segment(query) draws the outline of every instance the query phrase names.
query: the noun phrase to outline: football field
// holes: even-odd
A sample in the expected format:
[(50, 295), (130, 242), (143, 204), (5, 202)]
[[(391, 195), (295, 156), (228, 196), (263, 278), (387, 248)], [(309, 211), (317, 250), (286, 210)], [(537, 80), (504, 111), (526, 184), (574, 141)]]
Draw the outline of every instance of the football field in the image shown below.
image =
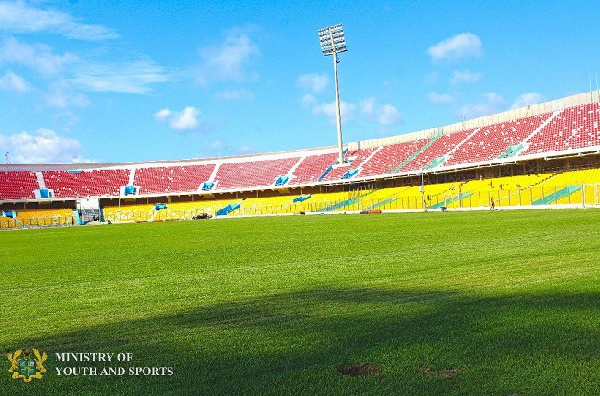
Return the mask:
[[(0, 324), (0, 394), (88, 395), (231, 395), (238, 394), (291, 395), (594, 395), (600, 388), (600, 209), (412, 213), (371, 215), (318, 215), (94, 226), (0, 232), (0, 284), (3, 297)], [(32, 348), (48, 353), (43, 376), (30, 382), (11, 378), (8, 353)], [(112, 354), (112, 361), (94, 361), (100, 354)]]

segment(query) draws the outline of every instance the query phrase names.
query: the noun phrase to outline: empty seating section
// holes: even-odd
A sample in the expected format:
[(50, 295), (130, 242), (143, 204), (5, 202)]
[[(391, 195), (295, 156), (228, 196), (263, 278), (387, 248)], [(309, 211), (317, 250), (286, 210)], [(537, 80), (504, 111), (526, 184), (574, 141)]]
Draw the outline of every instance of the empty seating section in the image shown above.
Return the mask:
[(398, 187), (379, 189), (373, 191), (360, 197), (359, 204), (361, 210), (374, 209), (384, 209), (382, 208), (390, 209), (395, 206), (394, 203), (401, 194), (407, 192), (413, 188), (409, 186), (401, 186), (403, 187)]
[(586, 184), (595, 184), (600, 183), (600, 169), (587, 169), (585, 170), (578, 170), (568, 171), (561, 173), (555, 175), (544, 182), (543, 185), (552, 186), (580, 186)]
[(290, 213), (294, 205), (293, 200), (296, 196), (291, 196), (285, 196), (262, 198), (249, 198), (242, 201), (240, 209), (231, 213), (232, 216), (241, 215), (257, 215), (277, 213)]
[(600, 146), (600, 131), (599, 127), (600, 117), (600, 109), (598, 103), (579, 106), (566, 109), (560, 113), (535, 135), (530, 140), (528, 149), (520, 154), (532, 154), (583, 148), (587, 147)]
[(442, 183), (438, 184), (424, 185), (424, 193), (421, 193), (420, 186), (405, 186), (380, 189), (373, 191), (373, 193), (364, 195), (360, 200), (360, 210), (369, 209), (392, 210), (400, 209), (405, 210), (415, 210), (434, 205), (441, 205), (444, 199), (451, 196), (454, 188), (458, 194), (458, 183)]
[(377, 151), (362, 167), (362, 169), (358, 176), (369, 176), (390, 173), (397, 167), (426, 144), (429, 139), (421, 139), (412, 141), (383, 146), (381, 150)]
[(0, 174), (0, 200), (21, 199), (31, 199), (35, 198), (34, 191), (39, 188), (36, 176), (34, 172), (13, 171), (9, 172), (3, 171)]
[(572, 186), (581, 186), (582, 190), (579, 194), (574, 194), (571, 196), (557, 200), (557, 203), (580, 203), (584, 194), (585, 196), (585, 203), (588, 205), (600, 205), (600, 169), (588, 169), (588, 170), (568, 172), (572, 174), (568, 176), (570, 179), (566, 181), (566, 184)]
[(291, 158), (275, 159), (269, 160), (227, 163), (220, 164), (215, 180), (218, 190), (269, 186), (274, 185), (275, 181), (278, 176), (286, 175), (290, 170), (300, 159), (300, 157), (293, 157)]
[(241, 199), (205, 199), (196, 201), (178, 202), (166, 203), (168, 209), (155, 211), (155, 204), (129, 204), (118, 206), (106, 206), (104, 209), (104, 218), (112, 222), (123, 221), (151, 221), (180, 220), (178, 219), (188, 220), (201, 213), (207, 213), (214, 216), (218, 210), (232, 203), (240, 202)]
[(59, 198), (99, 196), (103, 196), (107, 195), (114, 196), (118, 196), (120, 187), (128, 184), (130, 169), (108, 169), (104, 170), (86, 170), (76, 173), (71, 173), (67, 171), (42, 171), (47, 189), (53, 189), (55, 197)]
[(486, 161), (492, 160), (497, 158), (511, 146), (520, 144), (551, 115), (551, 113), (536, 116), (532, 116), (511, 121), (494, 124), (486, 127), (483, 127), (474, 134), (457, 149), (446, 163), (446, 165), (453, 165)]
[(250, 198), (241, 202), (241, 207), (239, 211), (232, 213), (235, 215), (274, 214), (296, 213), (303, 212), (319, 212), (352, 198), (358, 193), (354, 191), (352, 192), (342, 192), (320, 193), (313, 194), (310, 199), (300, 202), (292, 202), (298, 196), (289, 196), (265, 198)]
[[(227, 216), (239, 216), (269, 214), (280, 214), (306, 212), (320, 212), (365, 192), (350, 191), (346, 192), (319, 193), (313, 195), (308, 199), (302, 202), (293, 202), (295, 196), (285, 196), (265, 198), (253, 198), (241, 199), (237, 198), (225, 199), (206, 199), (195, 201), (167, 203), (167, 210), (154, 211), (154, 204), (136, 204), (104, 207), (104, 218), (112, 222), (125, 221), (143, 221), (188, 220), (199, 213), (207, 213), (215, 217), (216, 212), (229, 204), (240, 203), (240, 208), (232, 212)], [(354, 208), (346, 208), (347, 210), (358, 209), (358, 205)]]
[(119, 206), (106, 206), (103, 208), (104, 214), (104, 220), (114, 222), (123, 221), (146, 221), (150, 218), (155, 204), (122, 204)]
[(298, 185), (309, 184), (317, 182), (319, 177), (336, 161), (337, 153), (325, 153), (327, 154), (312, 155), (305, 157), (300, 164), (295, 170), (292, 177), (289, 182), (290, 185)]
[(163, 167), (157, 167), (137, 168), (135, 174), (134, 185), (140, 187), (140, 194), (154, 194), (178, 192), (195, 192), (202, 184), (208, 180), (215, 167), (215, 164), (202, 164), (198, 165), (173, 166)]
[[(578, 186), (585, 184), (586, 204), (600, 204), (600, 169), (567, 172), (560, 174), (538, 174), (510, 176), (460, 182), (425, 184), (423, 194), (418, 186), (403, 186), (378, 189), (322, 193), (317, 193), (302, 202), (292, 202), (298, 195), (285, 195), (273, 197), (257, 198), (202, 199), (195, 201), (168, 203), (166, 210), (154, 211), (154, 204), (108, 206), (104, 208), (105, 219), (112, 221), (136, 221), (188, 219), (203, 212), (213, 215), (228, 204), (241, 203), (240, 208), (230, 213), (228, 217), (237, 216), (277, 214), (290, 214), (304, 212), (340, 211), (374, 209), (390, 210), (399, 209), (422, 210), (424, 202), (426, 208), (438, 209), (443, 206), (449, 208), (474, 208), (489, 207), (492, 197), (497, 207), (529, 205), (567, 186)], [(582, 203), (582, 188), (567, 196), (559, 196), (553, 203)]]
[(415, 171), (421, 170), (421, 169), (426, 167), (434, 160), (447, 154), (457, 146), (461, 142), (467, 138), (475, 129), (468, 129), (449, 134), (445, 134), (439, 137), (427, 148), (420, 153), (411, 161), (405, 165), (399, 170), (400, 172)]
[(0, 217), (0, 229), (5, 228), (19, 228), (25, 226), (25, 227), (48, 226), (69, 225), (73, 224), (73, 209), (16, 209), (17, 213), (17, 217), (16, 220), (11, 218)]
[[(321, 181), (330, 181), (337, 180), (341, 179), (344, 174), (350, 170), (356, 169), (379, 147), (374, 147), (370, 148), (351, 151), (348, 151), (345, 156), (345, 161), (350, 162), (341, 166), (335, 167), (328, 173), (325, 176)], [(362, 173), (359, 173), (358, 176), (362, 176)]]
[(9, 229), (16, 228), (20, 226), (15, 220), (15, 219), (3, 217), (0, 217), (0, 229)]
[(17, 218), (24, 226), (38, 226), (61, 225), (71, 225), (73, 217), (73, 209), (23, 209), (21, 210), (17, 210)]
[[(169, 216), (176, 218), (188, 219), (201, 213), (207, 213), (214, 217), (217, 211), (230, 204), (239, 203), (243, 200), (239, 198), (229, 198), (227, 199), (215, 199), (209, 200), (209, 199), (190, 202), (184, 202), (170, 203), (166, 212), (167, 219)], [(163, 214), (160, 213), (159, 220)], [(159, 211), (164, 212), (166, 211)]]
[[(425, 138), (350, 151), (345, 154), (346, 163), (340, 166), (336, 165), (337, 154), (334, 147), (282, 154), (293, 157), (281, 158), (272, 154), (217, 160), (220, 164), (211, 163), (156, 166), (152, 164), (137, 164), (133, 184), (140, 187), (139, 195), (153, 194), (194, 193), (214, 175), (215, 190), (261, 189), (274, 186), (278, 176), (289, 176), (288, 186), (310, 185), (319, 181), (330, 182), (352, 177), (357, 178), (381, 175), (397, 172), (416, 172), (440, 166), (456, 166), (483, 162), (531, 154), (542, 159), (548, 153), (588, 148), (600, 149), (600, 104), (593, 103), (571, 107), (560, 111), (506, 121), (474, 129), (467, 129), (430, 138)], [(120, 188), (130, 184), (131, 164), (122, 169), (114, 167), (73, 171), (55, 170), (26, 171), (8, 164), (0, 174), (0, 201), (33, 199), (41, 184), (53, 191), (56, 199), (118, 196)], [(514, 206), (514, 200), (518, 195), (520, 205), (551, 202), (568, 203), (578, 194), (582, 202), (591, 190), (561, 189), (595, 182), (596, 178), (592, 173), (566, 173), (542, 180), (529, 177), (507, 181), (506, 188), (485, 185), (485, 180), (456, 184), (457, 191), (445, 194), (457, 197), (450, 202), (437, 196), (443, 193), (428, 194), (427, 205), (476, 206), (488, 205), (492, 196), (500, 206)], [(391, 204), (402, 198), (416, 201), (400, 207), (405, 208), (422, 206), (422, 194), (412, 186), (386, 192), (361, 193), (358, 206)], [(319, 201), (313, 198), (305, 203), (292, 205), (283, 197), (274, 197), (269, 200), (246, 201), (234, 215), (243, 214), (245, 210), (260, 213), (276, 211), (284, 213), (298, 211)], [(147, 216), (133, 213), (151, 212), (151, 208), (130, 207), (130, 218)], [(554, 191), (552, 197), (546, 194), (547, 188)], [(189, 210), (200, 210), (195, 203)], [(492, 184), (499, 182), (500, 178), (492, 179)], [(574, 162), (578, 166), (583, 166), (582, 162)], [(49, 169), (48, 165), (36, 169)], [(279, 209), (264, 209), (268, 206)], [(323, 200), (331, 198), (328, 194)]]
[(551, 174), (533, 174), (527, 175), (511, 176), (469, 181), (461, 186), (461, 190), (465, 195), (460, 202), (455, 202), (451, 207), (475, 208), (480, 207), (489, 207), (493, 197), (495, 206), (499, 207), (508, 206), (516, 206), (529, 205), (531, 201), (529, 191), (535, 186), (552, 176)]
[(600, 186), (600, 169), (589, 169), (583, 170), (569, 171), (554, 175), (533, 188), (531, 194), (531, 202), (534, 204), (580, 204), (583, 200), (583, 194), (586, 198), (586, 204), (599, 204), (600, 198), (598, 195), (598, 190)]

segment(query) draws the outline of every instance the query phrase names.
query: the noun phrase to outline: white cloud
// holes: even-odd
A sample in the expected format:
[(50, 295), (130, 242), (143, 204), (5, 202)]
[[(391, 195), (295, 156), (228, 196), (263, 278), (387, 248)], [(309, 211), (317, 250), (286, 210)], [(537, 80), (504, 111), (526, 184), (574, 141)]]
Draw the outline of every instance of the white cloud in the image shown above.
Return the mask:
[(443, 40), (429, 48), (427, 52), (431, 57), (433, 61), (436, 61), (444, 59), (457, 59), (472, 56), (480, 56), (482, 44), (480, 39), (477, 35), (470, 33), (460, 33)]
[(68, 64), (72, 64), (78, 61), (78, 57), (71, 53), (67, 52), (62, 55), (55, 55), (51, 47), (41, 44), (31, 45), (19, 42), (13, 37), (8, 37), (0, 48), (0, 64), (9, 63), (20, 64), (30, 68), (43, 75), (54, 75), (64, 70)]
[(201, 114), (199, 110), (192, 106), (186, 106), (183, 111), (177, 114), (171, 118), (170, 123), (170, 127), (176, 129), (193, 129), (199, 126), (198, 116)]
[(316, 99), (312, 94), (308, 93), (305, 93), (301, 99), (301, 102), (304, 107), (309, 107), (316, 103), (317, 100)]
[[(312, 111), (314, 115), (322, 115), (328, 117), (331, 123), (335, 124), (337, 116), (336, 104), (335, 100), (334, 102), (328, 103), (317, 104), (313, 106)], [(346, 121), (352, 118), (354, 111), (356, 106), (354, 104), (342, 101), (340, 104), (340, 108), (341, 118)]]
[(485, 102), (481, 103), (471, 104), (464, 105), (460, 110), (460, 115), (465, 117), (467, 119), (474, 118), (482, 116), (489, 115), (502, 111), (506, 107), (506, 102), (502, 96), (492, 92), (493, 93), (485, 93), (482, 95), (485, 99)]
[(440, 94), (435, 92), (431, 92), (429, 95), (429, 99), (433, 104), (438, 105), (442, 105), (454, 103), (456, 100), (454, 96), (449, 94)]
[(171, 110), (167, 108), (163, 109), (162, 109), (157, 112), (156, 112), (154, 116), (159, 120), (164, 120), (172, 114)]
[(113, 30), (100, 25), (82, 23), (76, 20), (73, 16), (59, 11), (49, 10), (43, 10), (35, 7), (22, 1), (10, 2), (0, 2), (0, 29), (4, 30), (10, 33), (45, 33), (58, 34), (68, 38), (84, 40), (102, 40), (114, 38), (118, 36)]
[(248, 33), (239, 28), (234, 28), (226, 32), (224, 41), (220, 45), (207, 47), (200, 49), (200, 55), (202, 59), (202, 64), (196, 71), (196, 78), (199, 84), (206, 84), (213, 81), (239, 81), (254, 80), (258, 78), (257, 72), (250, 72), (246, 70), (248, 66), (256, 56), (260, 55), (260, 51), (257, 45), (253, 42)]
[(329, 77), (325, 74), (314, 73), (312, 74), (304, 74), (299, 76), (297, 80), (297, 86), (305, 90), (307, 90), (313, 93), (320, 93), (324, 91), (327, 87), (329, 83)]
[(87, 91), (98, 92), (116, 92), (123, 93), (144, 94), (152, 91), (152, 84), (170, 81), (171, 77), (166, 73), (162, 67), (152, 60), (146, 59), (139, 59), (128, 61), (108, 63), (91, 62), (81, 63), (77, 66), (71, 81)]
[(243, 89), (238, 90), (228, 90), (215, 93), (215, 97), (220, 100), (254, 100), (254, 95), (251, 91)]
[(18, 92), (23, 93), (31, 90), (28, 82), (22, 77), (16, 74), (9, 70), (3, 75), (5, 76), (0, 77), (0, 89)]
[(374, 111), (375, 103), (375, 98), (371, 97), (363, 100), (359, 103), (361, 112), (365, 114), (369, 114), (373, 112)]
[(51, 106), (64, 109), (72, 107), (86, 107), (92, 104), (90, 100), (84, 95), (74, 89), (71, 84), (64, 80), (61, 80), (50, 84), (49, 92), (45, 94), (46, 103)]
[(17, 163), (65, 163), (86, 162), (87, 160), (81, 156), (82, 147), (80, 143), (74, 139), (59, 136), (53, 130), (45, 129), (38, 129), (34, 133), (24, 132), (6, 136), (0, 134), (0, 144), (2, 151), (9, 151), (10, 155), (11, 161)]
[[(403, 117), (397, 108), (391, 104), (378, 104), (373, 96), (360, 101), (357, 105), (353, 103), (341, 101), (340, 105), (340, 109), (342, 121), (346, 122), (355, 118), (369, 121), (383, 127), (400, 124), (403, 122)], [(337, 113), (335, 100), (329, 103), (317, 103), (315, 98), (311, 94), (307, 94), (301, 99), (304, 105), (311, 108), (314, 116), (326, 116), (332, 124), (336, 124), (336, 115)]]
[(400, 113), (396, 107), (390, 104), (384, 104), (380, 109), (375, 117), (375, 118), (379, 124), (384, 126), (397, 125), (403, 121), (402, 117)]
[(542, 94), (538, 93), (525, 93), (516, 98), (515, 102), (512, 104), (511, 108), (514, 109), (522, 107), (533, 104), (537, 104), (546, 101), (546, 98)]
[(169, 81), (172, 79), (159, 64), (153, 61), (145, 58), (112, 62), (108, 62), (84, 60), (71, 53), (67, 52), (62, 55), (55, 54), (50, 46), (39, 44), (32, 45), (21, 42), (10, 36), (0, 48), (0, 64), (7, 63), (13, 63), (23, 65), (32, 69), (44, 76), (53, 76), (60, 75), (69, 80), (84, 90), (94, 92), (112, 92), (142, 94), (152, 91), (152, 84)]
[(474, 73), (467, 70), (463, 70), (465, 71), (454, 71), (453, 76), (451, 80), (451, 84), (456, 84), (462, 82), (467, 82), (467, 83), (480, 81), (482, 78), (482, 74), (480, 73)]
[(154, 114), (155, 118), (160, 121), (168, 121), (170, 128), (179, 130), (190, 129), (194, 129), (200, 126), (198, 118), (201, 113), (199, 110), (192, 106), (187, 106), (181, 111), (173, 111), (167, 108), (160, 110)]
[(371, 97), (363, 100), (359, 103), (361, 113), (372, 119), (378, 124), (382, 126), (387, 126), (400, 124), (403, 120), (401, 114), (395, 106), (388, 104), (380, 105), (376, 103), (375, 98)]

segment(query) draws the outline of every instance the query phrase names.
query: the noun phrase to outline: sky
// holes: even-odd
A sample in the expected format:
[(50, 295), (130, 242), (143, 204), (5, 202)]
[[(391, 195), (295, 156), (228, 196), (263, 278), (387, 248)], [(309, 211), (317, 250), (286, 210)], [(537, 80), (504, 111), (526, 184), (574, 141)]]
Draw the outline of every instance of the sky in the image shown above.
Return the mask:
[(343, 24), (349, 52), (340, 54), (338, 68), (344, 142), (403, 134), (583, 92), (596, 87), (596, 76), (600, 71), (600, 36), (597, 31), (600, 9), (594, 1), (341, 1), (151, 1), (0, 1), (0, 147), (3, 163), (7, 150), (10, 163), (130, 162), (215, 157), (336, 145), (335, 98), (332, 57), (322, 56), (316, 30), (339, 23)]

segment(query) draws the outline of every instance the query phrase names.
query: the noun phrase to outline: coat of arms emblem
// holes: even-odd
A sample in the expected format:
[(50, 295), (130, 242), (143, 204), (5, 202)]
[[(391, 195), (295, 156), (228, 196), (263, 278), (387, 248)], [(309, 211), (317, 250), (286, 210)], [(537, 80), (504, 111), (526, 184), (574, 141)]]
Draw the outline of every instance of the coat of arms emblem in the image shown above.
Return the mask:
[(8, 353), (7, 356), (12, 365), (9, 370), (12, 374), (12, 378), (17, 379), (22, 378), (26, 382), (30, 382), (33, 378), (41, 379), (43, 374), (47, 371), (43, 364), (47, 359), (47, 355), (44, 351), (41, 355), (37, 349), (32, 349), (34, 357), (32, 358), (30, 353), (28, 351), (18, 350), (13, 353), (15, 354)]

